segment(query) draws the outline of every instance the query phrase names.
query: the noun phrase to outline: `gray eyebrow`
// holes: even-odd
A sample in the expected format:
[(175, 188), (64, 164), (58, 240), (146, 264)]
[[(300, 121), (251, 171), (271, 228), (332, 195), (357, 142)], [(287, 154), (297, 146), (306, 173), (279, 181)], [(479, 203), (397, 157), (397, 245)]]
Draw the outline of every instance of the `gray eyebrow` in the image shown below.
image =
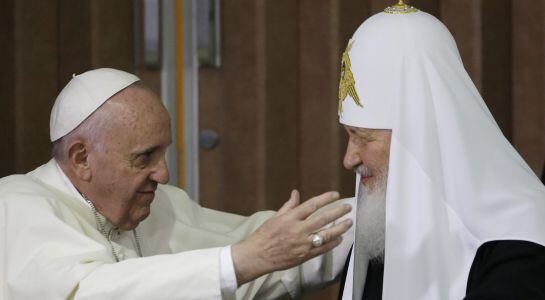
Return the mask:
[(349, 128), (350, 132), (357, 135), (361, 137), (368, 138), (372, 138), (373, 136), (372, 132), (364, 131), (359, 131), (353, 128)]

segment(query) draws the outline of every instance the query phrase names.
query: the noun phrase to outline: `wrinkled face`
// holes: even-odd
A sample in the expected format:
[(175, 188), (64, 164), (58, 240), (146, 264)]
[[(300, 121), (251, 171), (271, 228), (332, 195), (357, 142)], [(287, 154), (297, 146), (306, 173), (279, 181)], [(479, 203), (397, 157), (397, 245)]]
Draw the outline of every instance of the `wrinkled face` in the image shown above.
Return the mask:
[[(349, 140), (344, 160), (344, 166), (348, 169), (352, 169), (361, 175), (360, 187), (357, 197), (356, 237), (355, 242), (357, 246), (361, 251), (355, 254), (359, 256), (363, 255), (369, 259), (380, 261), (384, 258), (386, 195), (386, 191), (388, 171), (391, 134), (390, 130), (365, 129), (355, 127), (345, 126), (349, 136)], [(356, 259), (363, 259), (363, 257), (357, 257)]]
[(344, 126), (349, 136), (349, 139), (343, 163), (345, 168), (352, 169), (361, 175), (360, 186), (372, 192), (379, 183), (380, 177), (386, 177), (388, 170), (391, 135), (391, 130), (381, 129), (368, 129), (348, 126)]
[(101, 128), (105, 133), (100, 136), (101, 141), (99, 146), (90, 151), (88, 158), (92, 173), (92, 177), (90, 182), (91, 192), (88, 196), (94, 204), (97, 210), (103, 215), (114, 225), (125, 230), (133, 229), (150, 214), (150, 205), (153, 200), (158, 183), (164, 184), (168, 182), (169, 176), (165, 158), (166, 149), (171, 142), (170, 122), (168, 114), (165, 108), (153, 93), (140, 87), (129, 87), (117, 94), (104, 104), (101, 110), (105, 111), (108, 119), (104, 124), (105, 128)]

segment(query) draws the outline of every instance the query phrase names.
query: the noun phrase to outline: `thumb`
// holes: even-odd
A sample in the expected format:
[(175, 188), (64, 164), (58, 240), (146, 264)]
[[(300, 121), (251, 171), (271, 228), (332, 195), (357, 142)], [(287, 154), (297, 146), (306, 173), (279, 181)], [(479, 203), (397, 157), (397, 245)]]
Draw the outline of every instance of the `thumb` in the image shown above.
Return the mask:
[(292, 190), (290, 197), (290, 199), (284, 203), (282, 207), (277, 211), (276, 215), (281, 215), (294, 208), (298, 206), (300, 202), (300, 196), (298, 191), (296, 190)]

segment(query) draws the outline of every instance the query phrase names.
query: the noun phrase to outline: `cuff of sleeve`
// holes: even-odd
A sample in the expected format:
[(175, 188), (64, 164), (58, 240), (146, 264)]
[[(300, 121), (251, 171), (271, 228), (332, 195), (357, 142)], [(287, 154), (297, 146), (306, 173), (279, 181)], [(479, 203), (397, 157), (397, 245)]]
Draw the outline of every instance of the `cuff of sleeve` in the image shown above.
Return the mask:
[(238, 287), (237, 285), (236, 274), (234, 268), (231, 252), (231, 245), (223, 247), (220, 252), (220, 272), (221, 292), (224, 297), (230, 297), (234, 296), (236, 291)]

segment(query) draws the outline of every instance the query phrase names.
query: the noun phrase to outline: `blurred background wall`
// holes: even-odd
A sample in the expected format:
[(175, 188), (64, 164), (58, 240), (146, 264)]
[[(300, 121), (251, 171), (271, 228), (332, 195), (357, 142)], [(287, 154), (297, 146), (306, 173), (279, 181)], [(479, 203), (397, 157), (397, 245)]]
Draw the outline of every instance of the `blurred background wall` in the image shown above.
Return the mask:
[[(287, 198), (291, 189), (298, 187), (304, 198), (329, 190), (339, 190), (344, 197), (353, 196), (354, 174), (341, 168), (346, 136), (337, 121), (337, 90), (340, 56), (350, 36), (364, 19), (392, 4), (395, 0), (222, 0), (217, 11), (218, 32), (221, 37), (219, 63), (197, 67), (193, 73), (182, 71), (172, 81), (182, 91), (175, 100), (179, 102), (171, 111), (180, 126), (177, 130), (179, 139), (183, 138), (184, 120), (191, 117), (198, 121), (195, 135), (202, 138), (204, 131), (217, 135), (212, 144), (204, 141), (194, 157), (180, 150), (180, 186), (188, 188), (183, 172), (187, 165), (197, 166), (194, 197), (204, 206), (247, 215), (257, 210), (278, 208)], [(157, 36), (163, 40), (156, 50), (164, 54), (166, 49), (176, 53), (166, 60), (146, 56), (146, 29), (165, 22), (158, 21), (153, 25), (145, 19), (148, 0), (1, 0), (0, 9), (0, 176), (30, 171), (50, 158), (49, 113), (56, 96), (73, 74), (100, 67), (112, 67), (136, 73), (159, 94), (164, 93), (165, 69), (190, 61), (188, 47), (194, 48), (201, 31), (193, 29), (194, 39), (187, 39), (187, 29), (199, 24), (189, 20), (205, 0), (155, 0), (156, 6), (172, 5), (175, 9), (186, 9), (185, 13), (175, 12), (178, 34), (166, 35), (162, 26), (157, 27)], [(411, 4), (440, 18), (454, 35), (466, 67), (504, 133), (536, 173), (541, 173), (545, 157), (545, 0), (412, 0)], [(198, 113), (180, 109), (188, 98), (183, 96), (183, 90), (191, 88), (184, 76), (191, 76)], [(337, 287), (333, 287), (307, 299), (335, 299)], [(156, 18), (166, 17), (156, 11)], [(189, 143), (186, 138), (177, 144)]]

